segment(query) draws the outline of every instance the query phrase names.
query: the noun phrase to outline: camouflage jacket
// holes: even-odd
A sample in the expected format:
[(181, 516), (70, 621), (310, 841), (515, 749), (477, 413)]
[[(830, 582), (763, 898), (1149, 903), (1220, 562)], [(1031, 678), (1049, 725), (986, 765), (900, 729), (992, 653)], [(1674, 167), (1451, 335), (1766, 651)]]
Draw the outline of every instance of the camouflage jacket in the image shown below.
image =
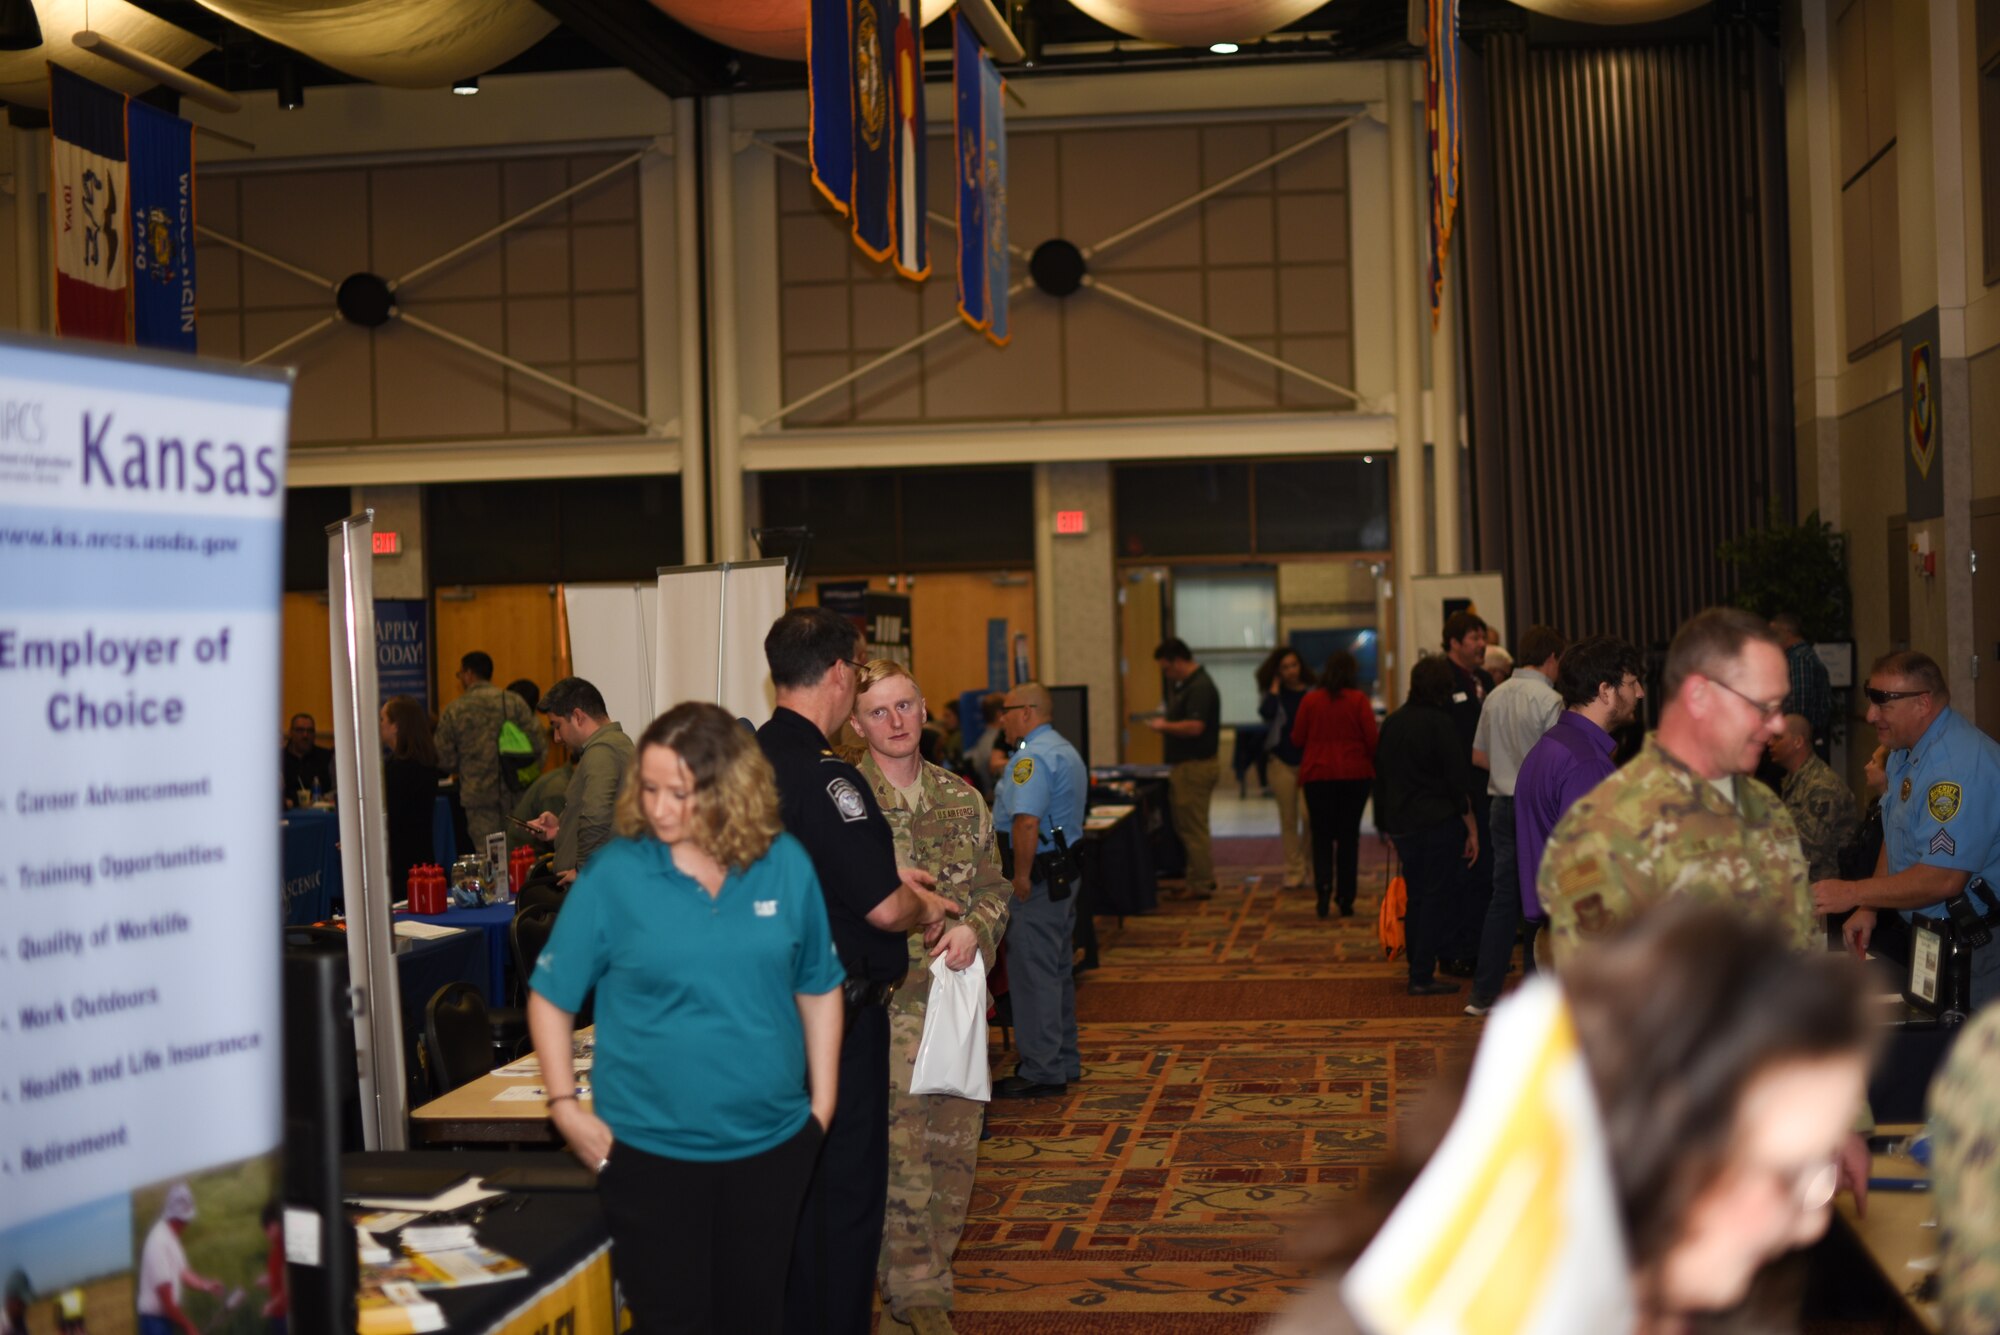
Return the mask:
[(2000, 1330), (2000, 1095), (1991, 1076), (2000, 1066), (2000, 1008), (1988, 1007), (1957, 1038), (1944, 1067), (1931, 1089), (1929, 1125), (1933, 1140), (1932, 1179), (1938, 1224), (1938, 1277), (1943, 1329), (1952, 1334)]
[[(962, 779), (936, 765), (923, 762), (916, 811), (905, 806), (900, 792), (886, 777), (872, 756), (865, 754), (857, 762), (893, 832), (898, 863), (935, 875), (937, 892), (966, 908), (959, 921), (974, 928), (983, 962), (989, 974), (1010, 913), (1012, 887), (1001, 873), (991, 814), (979, 793)], [(928, 977), (930, 956), (920, 929), (908, 935), (911, 982)]]
[(1860, 817), (1852, 791), (1842, 782), (1827, 763), (1809, 752), (1800, 768), (1783, 780), (1782, 799), (1796, 826), (1813, 882), (1840, 876), (1840, 852), (1856, 838)]
[(530, 739), (539, 762), (547, 747), (532, 710), (520, 696), (482, 681), (445, 707), (435, 734), (439, 769), (459, 775), (461, 803), (468, 807), (512, 806), (501, 784), (498, 740), (503, 721), (512, 720)]
[(1559, 966), (1585, 941), (1602, 936), (1657, 902), (1681, 896), (1738, 904), (1750, 911), (1769, 913), (1790, 929), (1797, 949), (1810, 950), (1818, 939), (1806, 863), (1792, 818), (1771, 790), (1745, 774), (1735, 777), (1735, 804), (1649, 737), (1638, 757), (1576, 802), (1551, 833), (1539, 872), (1538, 891), (1547, 912), (1555, 958)]

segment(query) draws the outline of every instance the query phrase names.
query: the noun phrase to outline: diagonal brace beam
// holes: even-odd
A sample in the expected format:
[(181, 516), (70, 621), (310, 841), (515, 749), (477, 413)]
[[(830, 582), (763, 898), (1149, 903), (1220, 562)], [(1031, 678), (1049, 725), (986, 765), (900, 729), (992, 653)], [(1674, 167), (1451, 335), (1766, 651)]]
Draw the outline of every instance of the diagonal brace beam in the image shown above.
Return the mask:
[(203, 237), (233, 249), (313, 284), (331, 290), (337, 289), (337, 282), (205, 226), (197, 225), (196, 231)]
[(430, 322), (400, 309), (397, 318), (410, 326), (545, 385), (651, 431), (656, 428), (646, 417), (623, 406)]
[(1083, 280), (1084, 285), (1110, 298), (1171, 325), (1197, 335), (1345, 398), (1358, 405), (1363, 401), (1357, 392), (1240, 341), (1146, 301), (1091, 275), (1086, 275)]
[(1082, 255), (1086, 260), (1164, 222), (1180, 213), (1261, 173), (1333, 136), (1346, 130), (1363, 118), (1359, 113), (1346, 117), (1190, 196), (1082, 250)]

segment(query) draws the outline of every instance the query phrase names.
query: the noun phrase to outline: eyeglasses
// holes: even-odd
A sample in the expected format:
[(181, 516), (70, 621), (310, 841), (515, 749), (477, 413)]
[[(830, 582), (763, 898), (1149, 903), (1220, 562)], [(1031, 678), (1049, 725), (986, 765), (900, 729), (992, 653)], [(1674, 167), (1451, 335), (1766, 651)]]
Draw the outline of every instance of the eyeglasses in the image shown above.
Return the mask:
[(1749, 704), (1760, 714), (1761, 718), (1767, 721), (1781, 713), (1785, 703), (1784, 699), (1768, 703), (1758, 701), (1720, 679), (1709, 677), (1709, 681)]
[(1931, 694), (1928, 690), (1906, 691), (1891, 691), (1869, 687), (1864, 689), (1864, 693), (1871, 702), (1878, 706), (1883, 706), (1895, 701)]
[(1014, 711), (1019, 710), (1031, 709), (1033, 706), (1026, 704), (1002, 705), (997, 712), (1002, 716)]

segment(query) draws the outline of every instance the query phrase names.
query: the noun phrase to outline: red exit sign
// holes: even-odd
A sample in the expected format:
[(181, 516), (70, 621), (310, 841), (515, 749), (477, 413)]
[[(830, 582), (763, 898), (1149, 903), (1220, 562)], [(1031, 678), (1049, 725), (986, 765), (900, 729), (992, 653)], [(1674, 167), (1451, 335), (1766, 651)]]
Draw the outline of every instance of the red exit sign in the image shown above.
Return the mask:
[(399, 555), (401, 550), (400, 534), (395, 531), (378, 531), (372, 534), (372, 550), (374, 555)]
[(1083, 535), (1088, 533), (1087, 511), (1082, 510), (1060, 510), (1055, 513), (1055, 533), (1060, 536), (1068, 536)]

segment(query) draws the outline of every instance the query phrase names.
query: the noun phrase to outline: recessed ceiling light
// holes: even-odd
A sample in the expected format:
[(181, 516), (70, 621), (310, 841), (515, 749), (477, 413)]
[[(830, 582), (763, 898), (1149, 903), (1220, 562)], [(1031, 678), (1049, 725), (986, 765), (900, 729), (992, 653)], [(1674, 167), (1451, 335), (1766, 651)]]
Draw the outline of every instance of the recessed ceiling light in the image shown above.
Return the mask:
[(453, 84), (452, 91), (455, 95), (466, 96), (476, 95), (479, 91), (478, 77), (468, 77), (456, 80)]
[(1212, 53), (1223, 55), (1235, 54), (1240, 50), (1237, 43), (1224, 41), (1211, 44), (1209, 48)]

